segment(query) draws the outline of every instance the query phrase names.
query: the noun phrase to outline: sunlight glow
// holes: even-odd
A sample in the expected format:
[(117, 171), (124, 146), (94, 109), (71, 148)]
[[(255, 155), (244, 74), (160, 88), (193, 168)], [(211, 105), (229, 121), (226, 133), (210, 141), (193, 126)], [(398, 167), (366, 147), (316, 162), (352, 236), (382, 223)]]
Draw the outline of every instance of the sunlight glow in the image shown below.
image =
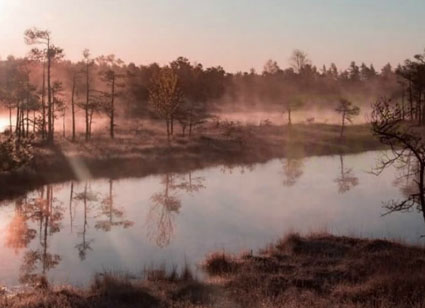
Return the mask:
[[(9, 126), (9, 119), (6, 117), (0, 117), (0, 132), (4, 132)], [(0, 4), (1, 2), (1, 0), (0, 0)]]

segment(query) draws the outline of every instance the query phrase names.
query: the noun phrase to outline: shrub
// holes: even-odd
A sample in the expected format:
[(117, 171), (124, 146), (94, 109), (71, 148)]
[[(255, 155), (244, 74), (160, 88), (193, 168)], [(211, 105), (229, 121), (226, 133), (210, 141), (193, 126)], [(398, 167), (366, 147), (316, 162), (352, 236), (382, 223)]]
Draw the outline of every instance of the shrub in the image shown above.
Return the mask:
[(28, 164), (33, 158), (33, 151), (30, 139), (23, 139), (17, 140), (13, 135), (9, 135), (6, 140), (0, 141), (0, 172), (8, 171), (12, 171), (20, 167)]

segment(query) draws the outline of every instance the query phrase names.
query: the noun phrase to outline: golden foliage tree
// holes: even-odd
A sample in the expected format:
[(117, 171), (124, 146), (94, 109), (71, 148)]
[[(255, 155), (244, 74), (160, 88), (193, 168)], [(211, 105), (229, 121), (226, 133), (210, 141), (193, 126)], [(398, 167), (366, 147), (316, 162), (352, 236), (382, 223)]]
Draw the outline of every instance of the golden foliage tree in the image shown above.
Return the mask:
[(177, 74), (169, 67), (164, 67), (159, 72), (152, 80), (152, 85), (149, 90), (149, 100), (155, 109), (158, 115), (166, 121), (167, 135), (168, 140), (172, 134), (173, 136), (173, 121), (182, 100), (182, 97)]

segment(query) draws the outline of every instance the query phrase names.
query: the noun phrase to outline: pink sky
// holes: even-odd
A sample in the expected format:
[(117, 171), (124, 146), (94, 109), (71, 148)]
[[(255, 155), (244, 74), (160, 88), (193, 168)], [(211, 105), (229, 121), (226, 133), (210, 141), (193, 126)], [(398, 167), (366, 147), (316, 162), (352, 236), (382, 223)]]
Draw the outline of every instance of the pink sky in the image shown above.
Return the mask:
[(351, 61), (373, 63), (378, 68), (389, 62), (395, 65), (416, 53), (420, 53), (424, 47), (425, 20), (421, 16), (425, 9), (425, 1), (372, 0), (324, 0), (320, 1), (304, 0), (293, 1), (285, 0), (217, 0), (213, 1), (185, 0), (166, 1), (130, 0), (0, 0), (0, 56), (4, 58), (11, 54), (22, 57), (30, 49), (23, 42), (23, 30), (33, 26), (50, 29), (57, 44), (65, 49), (66, 56), (72, 60), (79, 60), (84, 47), (91, 49), (93, 55), (115, 53), (125, 61), (140, 64), (148, 64), (154, 62), (165, 64), (180, 56), (184, 56), (193, 61), (200, 62), (207, 66), (220, 65), (230, 71), (248, 70), (253, 67), (261, 71), (264, 63), (271, 57), (283, 67), (288, 66), (288, 60), (293, 49), (298, 48), (307, 52), (317, 67), (335, 62), (339, 68), (345, 69)]

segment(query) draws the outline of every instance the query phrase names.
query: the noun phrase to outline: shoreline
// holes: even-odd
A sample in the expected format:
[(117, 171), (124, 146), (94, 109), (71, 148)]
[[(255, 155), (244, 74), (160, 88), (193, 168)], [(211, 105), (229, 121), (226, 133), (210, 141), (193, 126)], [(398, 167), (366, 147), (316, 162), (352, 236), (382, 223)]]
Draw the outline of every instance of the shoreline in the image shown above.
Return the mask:
[(384, 148), (370, 132), (368, 125), (355, 125), (346, 127), (346, 135), (342, 140), (339, 136), (339, 126), (323, 124), (295, 124), (291, 127), (283, 126), (241, 126), (232, 130), (216, 129), (189, 138), (177, 136), (168, 144), (165, 136), (146, 131), (142, 136), (127, 136), (114, 139), (95, 137), (88, 142), (79, 142), (73, 143), (65, 139), (59, 140), (54, 146), (36, 145), (33, 161), (30, 165), (13, 172), (0, 175), (0, 184), (3, 188), (0, 193), (0, 200), (16, 197), (43, 185), (58, 183), (66, 181), (108, 177), (113, 178), (140, 177), (168, 172), (177, 173), (221, 165), (246, 165), (265, 162), (277, 158), (294, 158), (327, 155), (351, 154)]
[(43, 277), (36, 281), (34, 289), (0, 297), (1, 307), (58, 307), (69, 308), (92, 307), (281, 307), (407, 307), (422, 307), (425, 303), (425, 248), (386, 240), (348, 237), (322, 233), (303, 236), (296, 234), (289, 234), (276, 242), (268, 245), (257, 253), (250, 251), (236, 255), (229, 255), (222, 252), (213, 253), (205, 258), (202, 267), (210, 279), (198, 281), (187, 268), (179, 272), (166, 273), (162, 270), (152, 270), (145, 272), (144, 279), (133, 279), (129, 276), (104, 273), (96, 275), (88, 288), (77, 288), (70, 286), (50, 286)]

